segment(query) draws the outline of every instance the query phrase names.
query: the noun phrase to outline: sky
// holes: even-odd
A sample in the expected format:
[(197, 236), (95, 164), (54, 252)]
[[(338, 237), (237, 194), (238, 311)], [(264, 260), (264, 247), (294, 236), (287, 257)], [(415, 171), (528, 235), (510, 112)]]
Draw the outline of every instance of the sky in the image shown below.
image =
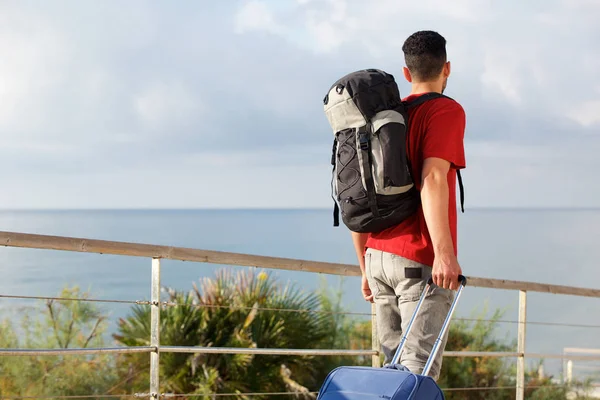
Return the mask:
[(132, 0), (60, 1), (0, 0), (0, 169), (3, 173), (0, 208), (307, 208), (332, 206), (330, 157), (333, 136), (323, 111), (322, 99), (333, 82), (350, 71), (366, 68), (381, 68), (394, 75), (404, 96), (411, 91), (403, 76), (402, 42), (415, 30), (436, 30), (447, 39), (447, 52), (453, 67), (446, 93), (461, 103), (467, 115), (465, 142), (467, 168), (463, 171), (466, 210), (470, 207), (600, 207), (600, 74), (600, 2), (596, 0), (502, 0), (422, 0), (414, 3), (395, 0), (305, 0), (184, 1)]

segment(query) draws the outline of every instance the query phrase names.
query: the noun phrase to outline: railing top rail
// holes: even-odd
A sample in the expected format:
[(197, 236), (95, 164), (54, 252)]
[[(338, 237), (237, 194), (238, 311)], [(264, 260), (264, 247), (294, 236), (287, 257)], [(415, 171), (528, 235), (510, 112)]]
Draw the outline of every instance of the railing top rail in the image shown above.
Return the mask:
[[(114, 241), (12, 232), (0, 231), (0, 246), (105, 254), (168, 259), (186, 261), (237, 266), (248, 266), (273, 269), (279, 269), (350, 276), (360, 276), (359, 265), (321, 262), (297, 259), (236, 253), (180, 247)], [(521, 290), (546, 293), (600, 298), (600, 289), (586, 288), (521, 281), (474, 277), (468, 277), (468, 286), (508, 290)]]

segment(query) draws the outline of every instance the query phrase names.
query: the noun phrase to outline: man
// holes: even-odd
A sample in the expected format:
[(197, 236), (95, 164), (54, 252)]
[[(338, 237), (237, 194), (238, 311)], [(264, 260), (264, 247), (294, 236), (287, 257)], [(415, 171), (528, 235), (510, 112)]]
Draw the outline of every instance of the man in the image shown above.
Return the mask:
[[(459, 286), (458, 275), (462, 273), (457, 257), (456, 170), (466, 167), (463, 142), (466, 119), (463, 108), (451, 98), (443, 97), (429, 100), (408, 110), (408, 154), (415, 184), (421, 195), (421, 204), (416, 214), (396, 226), (375, 234), (351, 233), (362, 273), (362, 290), (365, 300), (376, 303), (377, 326), (386, 364), (391, 361), (428, 279), (432, 277), (435, 284), (424, 302), (406, 343), (400, 363), (415, 373), (421, 373), (448, 312), (456, 290)], [(405, 60), (404, 76), (413, 88), (405, 100), (410, 102), (427, 92), (444, 93), (451, 68), (446, 56), (445, 39), (434, 31), (419, 31), (410, 36), (403, 45)], [(430, 371), (430, 376), (437, 380), (441, 369), (442, 355), (447, 339), (446, 335)]]

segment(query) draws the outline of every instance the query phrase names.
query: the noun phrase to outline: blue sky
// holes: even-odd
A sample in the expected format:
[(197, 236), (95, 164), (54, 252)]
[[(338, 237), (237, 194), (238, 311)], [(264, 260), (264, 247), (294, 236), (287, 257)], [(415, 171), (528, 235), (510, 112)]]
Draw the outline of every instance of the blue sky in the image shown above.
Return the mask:
[(600, 206), (600, 180), (596, 177), (600, 164), (600, 52), (600, 3), (594, 0), (568, 0), (487, 2), (479, 0), (424, 0), (411, 4), (394, 0), (173, 1), (55, 1), (3, 0), (0, 4), (0, 166), (3, 173), (0, 208), (330, 207), (330, 169), (331, 133), (322, 109), (322, 99), (331, 83), (343, 74), (359, 68), (382, 68), (396, 76), (403, 95), (410, 91), (402, 77), (402, 42), (417, 29), (435, 29), (446, 37), (453, 69), (446, 93), (462, 103), (467, 114), (465, 187), (467, 207), (554, 207)]

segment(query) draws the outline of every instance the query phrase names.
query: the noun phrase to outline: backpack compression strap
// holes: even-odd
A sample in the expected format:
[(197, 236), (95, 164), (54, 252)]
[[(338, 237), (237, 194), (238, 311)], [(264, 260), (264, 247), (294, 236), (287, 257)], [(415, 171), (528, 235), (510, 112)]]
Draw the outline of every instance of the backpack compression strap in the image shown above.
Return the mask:
[(376, 218), (380, 217), (379, 209), (377, 207), (377, 202), (375, 188), (371, 168), (372, 164), (370, 148), (371, 148), (370, 139), (371, 133), (370, 124), (366, 127), (358, 129), (358, 138), (360, 147), (356, 150), (361, 152), (359, 159), (362, 164), (362, 171), (365, 182), (368, 201), (373, 216)]
[(331, 162), (332, 166), (332, 183), (331, 181), (332, 189), (332, 199), (334, 202), (333, 218), (334, 220), (333, 226), (335, 227), (339, 226), (339, 207), (337, 202), (334, 196), (334, 179), (336, 179), (335, 173), (336, 163), (336, 154), (337, 140), (337, 136), (334, 140), (333, 145)]

